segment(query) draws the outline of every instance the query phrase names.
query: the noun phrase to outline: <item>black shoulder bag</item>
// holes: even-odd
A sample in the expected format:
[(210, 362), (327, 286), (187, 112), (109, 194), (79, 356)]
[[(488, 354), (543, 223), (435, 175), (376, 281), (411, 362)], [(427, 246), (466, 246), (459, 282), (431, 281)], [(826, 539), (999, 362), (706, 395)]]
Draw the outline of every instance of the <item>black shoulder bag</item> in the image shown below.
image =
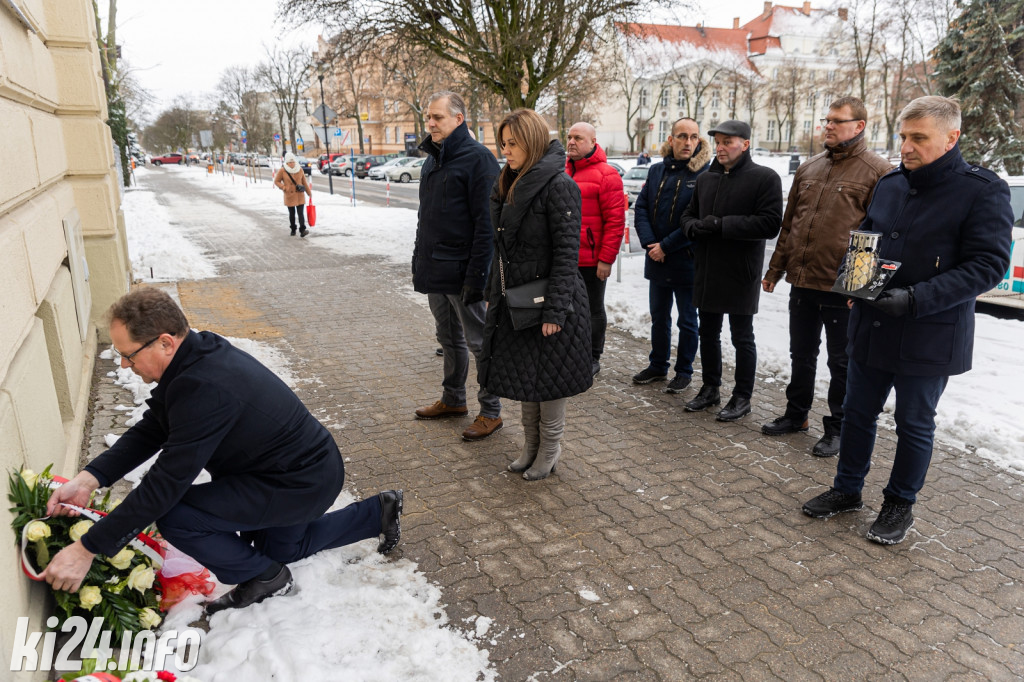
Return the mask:
[(515, 330), (522, 330), (541, 324), (544, 303), (548, 286), (548, 278), (539, 278), (521, 285), (509, 288), (505, 285), (504, 262), (509, 263), (500, 234), (496, 241), (499, 253), (499, 270), (501, 291), (510, 315), (511, 322)]

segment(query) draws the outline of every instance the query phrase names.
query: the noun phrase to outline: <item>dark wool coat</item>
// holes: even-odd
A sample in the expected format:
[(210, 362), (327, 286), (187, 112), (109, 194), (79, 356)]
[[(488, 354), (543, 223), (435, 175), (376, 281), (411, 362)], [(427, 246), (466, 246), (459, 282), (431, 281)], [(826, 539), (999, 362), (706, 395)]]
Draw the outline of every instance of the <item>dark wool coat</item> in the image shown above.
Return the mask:
[(641, 244), (645, 249), (658, 242), (665, 253), (665, 260), (659, 263), (646, 255), (644, 275), (646, 279), (664, 283), (692, 283), (694, 254), (693, 243), (682, 229), (680, 219), (689, 203), (696, 185), (696, 178), (708, 169), (711, 157), (710, 146), (703, 141), (689, 160), (677, 160), (670, 152), (663, 161), (652, 165), (635, 205), (634, 227)]
[[(145, 415), (110, 448), (85, 467), (104, 487), (115, 482), (159, 451), (163, 451), (138, 485), (112, 513), (96, 523), (82, 539), (88, 550), (111, 557), (138, 533), (181, 501), (225, 520), (269, 527), (287, 526), (311, 521), (321, 516), (336, 499), (344, 480), (343, 460), (330, 433), (312, 416), (295, 394), (269, 369), (212, 332), (189, 332), (152, 392)], [(193, 486), (194, 479), (204, 467), (214, 480)]]
[(493, 248), (488, 197), (499, 169), (493, 154), (470, 136), (467, 126), (463, 122), (439, 146), (428, 136), (419, 147), (429, 155), (422, 168), (419, 190), (418, 222), (412, 262), (413, 283), (415, 291), (422, 293), (459, 294), (465, 285), (481, 290), (485, 287)]
[(727, 170), (716, 160), (697, 180), (695, 191), (681, 221), (684, 231), (689, 235), (694, 225), (706, 217), (713, 216), (721, 219), (721, 233), (696, 239), (695, 254), (696, 271), (693, 303), (701, 311), (713, 313), (751, 315), (757, 313), (766, 244), (766, 240), (773, 238), (779, 233), (782, 215), (781, 179), (775, 171), (753, 163), (747, 150), (732, 169)]
[(491, 197), (491, 221), (495, 228), (495, 240), (501, 239), (508, 259), (504, 266), (505, 285), (509, 288), (548, 276), (549, 282), (542, 321), (561, 325), (560, 332), (544, 338), (540, 325), (518, 331), (513, 329), (502, 294), (497, 246), (487, 292), (488, 308), (484, 332), (485, 359), (480, 380), (492, 394), (519, 401), (540, 402), (568, 397), (585, 391), (592, 385), (590, 317), (586, 289), (577, 265), (581, 216), (581, 200), (578, 186), (564, 171), (565, 153), (559, 141), (552, 141), (546, 153), (515, 185), (512, 204), (502, 203), (496, 185)]
[(566, 165), (566, 170), (580, 188), (582, 204), (582, 225), (580, 237), (579, 267), (595, 267), (599, 261), (610, 264), (614, 262), (621, 246), (625, 226), (626, 202), (622, 179), (614, 168), (608, 164), (605, 152), (598, 144), (590, 155), (577, 161), (569, 160)]
[(973, 349), (975, 298), (1000, 283), (1009, 265), (1013, 217), (1008, 184), (989, 170), (968, 164), (962, 159), (958, 145), (937, 160), (912, 172), (901, 166), (880, 179), (860, 230), (882, 233), (878, 249), (879, 258), (902, 262), (886, 289), (914, 286), (914, 307), (911, 315), (894, 318), (856, 299), (849, 320), (849, 356), (873, 368), (897, 374), (924, 376), (950, 376), (971, 370)]

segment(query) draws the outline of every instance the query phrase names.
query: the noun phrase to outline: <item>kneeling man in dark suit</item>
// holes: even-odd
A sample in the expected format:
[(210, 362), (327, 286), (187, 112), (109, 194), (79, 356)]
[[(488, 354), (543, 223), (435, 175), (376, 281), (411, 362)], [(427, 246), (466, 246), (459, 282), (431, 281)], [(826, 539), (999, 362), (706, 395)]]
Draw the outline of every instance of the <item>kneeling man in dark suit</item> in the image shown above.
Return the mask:
[[(77, 592), (96, 554), (113, 556), (143, 529), (154, 522), (165, 539), (212, 571), (221, 582), (237, 585), (232, 591), (207, 605), (207, 613), (246, 606), (289, 591), (293, 580), (286, 564), (328, 549), (383, 535), (377, 551), (387, 554), (400, 539), (401, 491), (388, 491), (325, 515), (344, 486), (344, 462), (331, 434), (274, 373), (217, 334), (191, 331), (180, 307), (159, 289), (143, 288), (123, 296), (109, 311), (111, 340), (123, 368), (130, 368), (146, 382), (158, 382), (142, 419), (49, 498), (47, 513), (67, 513), (60, 503), (87, 506), (92, 491), (116, 482), (155, 454), (159, 455), (138, 486), (108, 515), (91, 527), (87, 534), (58, 553), (43, 574), (53, 588)], [(192, 483), (204, 468), (213, 480), (199, 484)]]

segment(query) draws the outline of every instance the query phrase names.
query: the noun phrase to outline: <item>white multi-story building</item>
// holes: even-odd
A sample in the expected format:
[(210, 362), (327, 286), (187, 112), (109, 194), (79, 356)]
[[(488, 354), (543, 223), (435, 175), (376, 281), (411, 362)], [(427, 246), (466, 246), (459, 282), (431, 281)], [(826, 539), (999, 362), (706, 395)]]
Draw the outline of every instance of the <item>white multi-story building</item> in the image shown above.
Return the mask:
[[(749, 122), (752, 127), (752, 147), (763, 147), (775, 151), (815, 152), (819, 149), (820, 123), (833, 99), (851, 94), (849, 45), (843, 40), (847, 11), (812, 9), (808, 1), (800, 7), (776, 6), (766, 1), (763, 14), (743, 25), (735, 18), (732, 28), (692, 27), (649, 24), (617, 24), (612, 44), (618, 47), (609, 58), (617, 77), (604, 107), (597, 113), (597, 127), (602, 145), (614, 154), (645, 150), (655, 154), (669, 135), (673, 121), (685, 116), (696, 119), (705, 131), (719, 121), (734, 118)], [(866, 104), (869, 118), (866, 132), (869, 148), (885, 148), (886, 138), (881, 97), (869, 93)], [(878, 74), (870, 74), (868, 84), (880, 88)]]

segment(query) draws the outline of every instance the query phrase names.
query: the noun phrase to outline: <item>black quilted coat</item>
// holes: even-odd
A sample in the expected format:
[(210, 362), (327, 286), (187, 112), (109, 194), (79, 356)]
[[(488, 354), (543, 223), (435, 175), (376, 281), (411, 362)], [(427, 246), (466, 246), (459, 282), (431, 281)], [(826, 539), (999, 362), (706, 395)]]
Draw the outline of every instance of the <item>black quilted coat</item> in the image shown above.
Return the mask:
[(485, 360), (480, 379), (491, 393), (517, 401), (540, 402), (564, 398), (584, 392), (592, 385), (590, 320), (586, 290), (577, 266), (582, 215), (580, 193), (577, 185), (565, 172), (565, 153), (559, 141), (552, 141), (545, 155), (523, 175), (513, 191), (514, 204), (503, 203), (498, 194), (497, 182), (491, 196), (491, 222), (495, 232), (495, 241), (501, 240), (508, 260), (504, 263), (505, 285), (511, 287), (548, 276), (549, 282), (542, 322), (560, 324), (562, 331), (547, 337), (542, 336), (540, 325), (518, 331), (513, 329), (501, 291), (499, 252), (496, 245), (487, 290), (488, 309), (484, 333)]

